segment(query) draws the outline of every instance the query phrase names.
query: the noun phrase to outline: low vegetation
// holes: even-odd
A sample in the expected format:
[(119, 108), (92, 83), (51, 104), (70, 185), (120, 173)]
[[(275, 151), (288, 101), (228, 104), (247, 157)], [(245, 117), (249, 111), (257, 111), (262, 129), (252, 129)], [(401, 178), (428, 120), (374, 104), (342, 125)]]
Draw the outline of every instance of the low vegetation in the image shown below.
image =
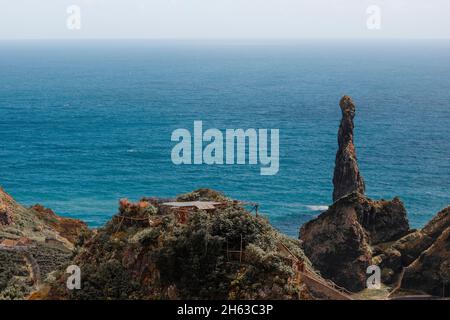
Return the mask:
[(276, 299), (296, 299), (303, 289), (293, 284), (294, 272), (291, 259), (278, 251), (278, 244), (280, 240), (299, 256), (305, 258), (297, 240), (287, 238), (271, 227), (266, 219), (250, 214), (246, 209), (220, 194), (211, 190), (203, 189), (178, 197), (178, 200), (194, 201), (199, 200), (219, 201), (224, 204), (212, 212), (200, 211), (191, 211), (186, 221), (180, 219), (178, 211), (165, 208), (155, 199), (144, 199), (137, 203), (131, 203), (125, 200), (121, 201), (118, 214), (88, 242), (73, 261), (82, 268), (82, 289), (69, 291), (65, 287), (66, 275), (62, 273), (51, 283), (47, 298), (94, 299), (253, 299), (261, 298)]

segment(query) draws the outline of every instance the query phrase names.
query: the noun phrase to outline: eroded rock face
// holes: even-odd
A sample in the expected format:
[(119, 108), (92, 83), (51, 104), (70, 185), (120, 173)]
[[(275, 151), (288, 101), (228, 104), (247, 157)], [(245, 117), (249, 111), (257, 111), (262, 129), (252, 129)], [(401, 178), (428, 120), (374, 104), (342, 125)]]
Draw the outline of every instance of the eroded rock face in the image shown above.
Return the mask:
[(393, 241), (409, 233), (409, 225), (403, 204), (399, 199), (374, 201), (364, 196), (365, 184), (358, 167), (353, 138), (355, 107), (351, 97), (345, 96), (340, 101), (342, 116), (338, 134), (338, 141), (339, 147), (336, 157), (333, 181), (334, 187), (333, 196), (334, 204), (317, 218), (305, 224), (300, 230), (300, 238), (303, 242), (304, 251), (323, 276), (352, 291), (359, 291), (365, 287), (367, 267), (373, 264), (374, 260), (386, 265), (387, 273), (394, 275), (401, 266), (401, 254), (394, 248), (385, 252), (377, 247), (374, 253), (373, 246), (385, 242)]
[(401, 253), (402, 265), (406, 267), (405, 274), (401, 285), (402, 289), (417, 290), (433, 295), (442, 296), (440, 295), (450, 296), (450, 289), (442, 289), (450, 286), (450, 206), (439, 212), (423, 229), (415, 231), (397, 240), (391, 247)]
[(403, 265), (408, 265), (418, 258), (421, 253), (430, 247), (445, 230), (446, 228), (450, 227), (450, 206), (449, 206), (439, 212), (423, 229), (415, 231), (397, 240), (392, 246), (397, 250), (401, 252)]
[(450, 206), (448, 206), (436, 214), (436, 215), (421, 231), (422, 233), (428, 237), (433, 240), (435, 240), (443, 233), (446, 228), (450, 227)]
[(80, 220), (62, 217), (56, 214), (52, 210), (39, 205), (35, 205), (31, 207), (25, 207), (17, 202), (7, 193), (0, 187), (0, 225), (5, 226), (4, 228), (0, 228), (0, 240), (7, 239), (14, 239), (21, 237), (35, 239), (39, 242), (46, 238), (60, 238), (71, 247), (78, 241), (79, 236), (90, 232), (86, 224)]
[(371, 245), (394, 240), (407, 234), (409, 230), (409, 224), (406, 210), (401, 200), (397, 197), (391, 200), (379, 200), (377, 201), (369, 199), (363, 196), (346, 198), (355, 203), (358, 215), (358, 219), (365, 230), (368, 234)]
[(91, 231), (88, 228), (87, 224), (80, 220), (76, 219), (62, 217), (56, 214), (54, 211), (39, 204), (37, 204), (29, 208), (34, 211), (39, 219), (43, 221), (54, 230), (58, 232), (60, 236), (68, 240), (71, 244), (75, 244), (83, 238), (83, 237), (88, 238)]
[(353, 138), (353, 133), (354, 125), (353, 121), (355, 114), (355, 106), (352, 100), (349, 96), (344, 96), (340, 102), (340, 107), (342, 111), (342, 118), (338, 133), (338, 140), (339, 148), (336, 155), (335, 166), (333, 181), (334, 188), (333, 195), (333, 202), (345, 195), (355, 191), (364, 194), (365, 190), (365, 184), (358, 167), (356, 153)]
[[(390, 241), (406, 234), (410, 228), (406, 216), (406, 211), (401, 201), (396, 198), (391, 201), (383, 200), (377, 202), (355, 192), (341, 198), (317, 218), (307, 223), (301, 228), (300, 235), (305, 253), (323, 276), (352, 291), (358, 291), (364, 289), (367, 276), (366, 269), (372, 263), (372, 259), (375, 255), (372, 249), (373, 245), (382, 242)], [(389, 266), (393, 263), (398, 265), (400, 261), (399, 254), (393, 251), (383, 256), (385, 261), (390, 261)]]
[(346, 205), (342, 205), (338, 202), (333, 205), (329, 210), (321, 214), (318, 218), (307, 223), (302, 227), (300, 233), (304, 251), (313, 264), (320, 272), (324, 277), (331, 280), (337, 284), (353, 291), (358, 291), (364, 289), (365, 275), (365, 271), (370, 261), (372, 255), (367, 234), (359, 222), (357, 212), (354, 206)]
[[(445, 295), (450, 296), (450, 207), (443, 209), (422, 230), (410, 230), (402, 202), (397, 197), (390, 201), (385, 200), (375, 201), (357, 193), (353, 193), (340, 199), (317, 218), (307, 223), (301, 228), (300, 237), (305, 254), (309, 257), (314, 266), (320, 271), (323, 276), (352, 291), (358, 291), (364, 289), (367, 277), (366, 268), (370, 265), (378, 265), (382, 272), (382, 283), (394, 285), (399, 281), (402, 270), (406, 268), (400, 289), (418, 291), (437, 296)], [(443, 291), (443, 287), (449, 288)]]
[(402, 283), (402, 288), (405, 289), (419, 290), (435, 296), (443, 296), (450, 297), (450, 227), (447, 227), (431, 246), (420, 254), (420, 256), (411, 264), (406, 268)]
[[(70, 263), (76, 244), (80, 244), (82, 234), (88, 237), (90, 232), (85, 224), (77, 220), (57, 216), (54, 212), (41, 206), (30, 208), (25, 207), (16, 202), (12, 197), (0, 188), (0, 241), (2, 245), (0, 249), (0, 299), (24, 299), (40, 284), (37, 279), (45, 280), (53, 271), (66, 267)], [(36, 264), (29, 266), (29, 261), (36, 261)], [(28, 258), (24, 260), (24, 251)], [(20, 252), (16, 249), (21, 246)]]

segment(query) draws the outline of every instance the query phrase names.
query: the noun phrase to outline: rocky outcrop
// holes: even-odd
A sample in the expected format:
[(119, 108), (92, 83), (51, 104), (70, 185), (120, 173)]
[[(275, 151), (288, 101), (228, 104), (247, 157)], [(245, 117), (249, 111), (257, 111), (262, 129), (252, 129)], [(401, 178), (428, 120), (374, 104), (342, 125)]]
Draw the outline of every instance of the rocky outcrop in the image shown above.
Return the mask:
[(401, 287), (404, 289), (419, 290), (435, 296), (450, 296), (450, 227), (447, 227), (438, 237), (433, 243), (433, 244), (420, 254), (419, 257), (406, 268)]
[(392, 241), (407, 234), (409, 231), (409, 224), (406, 210), (402, 201), (397, 197), (391, 200), (372, 200), (364, 196), (360, 195), (356, 197), (347, 197), (349, 205), (355, 205), (358, 216), (358, 220), (367, 233), (371, 245), (373, 245), (384, 242)]
[(330, 279), (339, 285), (353, 291), (358, 291), (364, 288), (367, 276), (366, 271), (367, 267), (372, 264), (372, 260), (374, 256), (373, 245), (386, 241), (390, 241), (406, 234), (409, 228), (406, 212), (400, 199), (376, 201), (369, 199), (362, 195), (355, 192), (341, 198), (315, 219), (303, 225), (300, 231), (300, 237), (305, 254), (309, 257), (314, 266), (319, 270), (324, 277)]
[(56, 214), (54, 211), (39, 204), (37, 204), (29, 208), (34, 211), (38, 217), (54, 230), (62, 237), (67, 240), (72, 244), (76, 244), (80, 241), (89, 237), (91, 232), (88, 228), (87, 224), (80, 220), (76, 219), (62, 217)]
[(353, 133), (354, 125), (353, 121), (356, 109), (352, 99), (348, 96), (344, 96), (340, 101), (340, 106), (342, 113), (342, 117), (338, 133), (338, 143), (339, 147), (336, 155), (333, 182), (334, 187), (333, 196), (333, 202), (345, 195), (355, 191), (364, 194), (365, 190), (365, 184), (358, 167), (356, 153), (353, 138)]
[(399, 239), (393, 243), (392, 247), (400, 252), (402, 257), (402, 262), (405, 266), (410, 264), (419, 257), (420, 254), (431, 246), (436, 240), (450, 225), (450, 206), (440, 211), (423, 229), (413, 231), (407, 235)]
[(79, 220), (61, 217), (57, 215), (51, 210), (39, 205), (36, 205), (30, 208), (26, 208), (18, 203), (8, 194), (4, 190), (0, 188), (0, 217), (7, 217), (2, 220), (4, 222), (0, 228), (0, 241), (4, 239), (17, 239), (21, 237), (32, 239), (38, 242), (44, 242), (46, 238), (58, 239), (63, 244), (70, 248), (78, 241), (78, 237), (90, 232), (86, 224)]
[(303, 225), (300, 231), (300, 238), (305, 252), (317, 269), (327, 278), (348, 289), (355, 291), (362, 290), (365, 285), (367, 267), (372, 264), (373, 258), (378, 254), (378, 262), (382, 261), (392, 267), (399, 259), (397, 254), (393, 249), (388, 253), (375, 250), (374, 245), (395, 240), (409, 233), (409, 225), (406, 215), (406, 211), (400, 199), (374, 201), (364, 196), (365, 186), (364, 181), (359, 171), (353, 140), (355, 105), (350, 97), (344, 96), (340, 102), (342, 117), (338, 133), (338, 141), (339, 147), (336, 158), (333, 181), (334, 187), (333, 196), (334, 204), (317, 218)]
[(402, 265), (406, 267), (402, 283), (400, 288), (411, 290), (419, 290), (433, 295), (442, 296), (440, 295), (450, 296), (450, 206), (440, 211), (423, 229), (411, 233), (395, 242), (392, 246), (393, 249), (398, 251), (401, 255)]
[(365, 276), (365, 271), (370, 261), (372, 255), (368, 237), (358, 220), (357, 213), (355, 207), (335, 203), (330, 209), (323, 213), (317, 218), (303, 225), (300, 232), (304, 251), (314, 265), (324, 277), (331, 280), (337, 284), (353, 291), (360, 291), (363, 287)]
[[(294, 284), (295, 274), (293, 260), (280, 250), (278, 245), (281, 241), (292, 253), (303, 260), (306, 266), (312, 266), (301, 250), (299, 241), (284, 236), (274, 229), (264, 218), (253, 215), (235, 202), (212, 190), (198, 190), (192, 193), (181, 196), (176, 199), (216, 201), (220, 199), (221, 204), (212, 213), (200, 210), (188, 211), (175, 209), (165, 210), (161, 202), (154, 198), (144, 198), (137, 203), (121, 200), (118, 214), (88, 242), (74, 259), (74, 264), (80, 266), (83, 277), (83, 290), (68, 291), (65, 286), (67, 275), (63, 272), (45, 289), (35, 295), (40, 298), (56, 299), (295, 299), (306, 292)], [(242, 246), (242, 254), (236, 251)]]
[(21, 299), (27, 296), (39, 283), (39, 279), (44, 279), (52, 272), (69, 263), (75, 248), (82, 236), (89, 237), (90, 231), (83, 222), (77, 220), (59, 217), (52, 211), (41, 206), (36, 206), (32, 208), (27, 208), (19, 204), (6, 192), (0, 189), (0, 299)]
[(427, 238), (432, 241), (436, 240), (438, 236), (440, 236), (444, 231), (446, 229), (450, 226), (450, 205), (442, 210), (438, 213), (436, 215), (421, 231), (422, 234)]
[(344, 96), (341, 100), (342, 118), (338, 135), (339, 149), (337, 153), (333, 181), (334, 187), (333, 196), (334, 204), (317, 218), (303, 225), (300, 231), (300, 239), (305, 253), (323, 276), (348, 289), (355, 291), (364, 289), (367, 276), (366, 268), (371, 265), (378, 265), (381, 269), (381, 279), (384, 284), (393, 284), (403, 279), (399, 288), (424, 292), (434, 295), (450, 295), (450, 290), (443, 290), (450, 280), (450, 206), (441, 211), (421, 230), (410, 230), (405, 207), (399, 198), (375, 201), (364, 196), (364, 182), (359, 171), (353, 141), (353, 120), (355, 113), (355, 107), (350, 97)]
[(301, 227), (300, 234), (303, 250), (314, 266), (325, 278), (330, 279), (337, 284), (355, 292), (364, 289), (367, 277), (366, 268), (370, 265), (377, 265), (381, 268), (382, 284), (393, 285), (399, 281), (404, 267), (405, 271), (400, 289), (440, 296), (450, 296), (450, 206), (441, 211), (421, 230), (409, 230), (405, 209), (401, 201), (397, 197), (390, 201), (385, 200), (375, 201), (357, 193), (352, 193), (338, 200), (317, 218), (310, 221)]

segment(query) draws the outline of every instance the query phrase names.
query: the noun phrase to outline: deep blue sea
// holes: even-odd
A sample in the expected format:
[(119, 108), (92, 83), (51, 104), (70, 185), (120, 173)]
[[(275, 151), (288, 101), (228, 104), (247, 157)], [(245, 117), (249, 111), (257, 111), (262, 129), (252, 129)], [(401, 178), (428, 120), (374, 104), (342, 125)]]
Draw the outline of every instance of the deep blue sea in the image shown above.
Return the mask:
[[(23, 204), (41, 203), (64, 215), (83, 219), (92, 226), (100, 226), (116, 212), (119, 198), (125, 197), (134, 200), (144, 196), (170, 197), (202, 187), (217, 189), (234, 198), (256, 202), (277, 228), (294, 237), (301, 225), (320, 213), (320, 207), (331, 203), (332, 178), (340, 117), (339, 100), (343, 94), (352, 95), (357, 106), (355, 137), (360, 167), (366, 182), (368, 196), (378, 199), (400, 196), (407, 208), (411, 225), (420, 228), (438, 211), (450, 203), (450, 41), (184, 41), (56, 41), (0, 42), (0, 185)], [(203, 120), (203, 128), (278, 128), (280, 132), (280, 172), (274, 176), (260, 176), (259, 165), (210, 166), (206, 165), (176, 166), (171, 162), (171, 132), (179, 127), (193, 130), (193, 120)]]

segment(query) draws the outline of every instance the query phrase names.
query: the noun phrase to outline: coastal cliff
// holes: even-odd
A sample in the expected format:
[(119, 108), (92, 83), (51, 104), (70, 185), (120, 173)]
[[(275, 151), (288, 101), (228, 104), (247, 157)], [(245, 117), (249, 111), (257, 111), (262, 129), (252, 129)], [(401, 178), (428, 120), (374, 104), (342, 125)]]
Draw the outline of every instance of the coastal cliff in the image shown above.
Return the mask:
[(342, 118), (338, 134), (339, 147), (336, 158), (333, 182), (334, 186), (333, 197), (334, 203), (316, 218), (303, 225), (300, 230), (300, 237), (304, 251), (318, 271), (325, 277), (352, 291), (357, 292), (366, 288), (367, 268), (372, 265), (380, 266), (382, 283), (386, 285), (398, 285), (398, 289), (417, 291), (433, 295), (450, 296), (450, 290), (441, 290), (450, 280), (449, 273), (450, 241), (448, 236), (450, 220), (449, 207), (441, 211), (421, 230), (410, 230), (406, 210), (401, 200), (397, 197), (391, 200), (372, 200), (364, 195), (365, 185), (358, 168), (353, 141), (353, 118), (355, 114), (355, 106), (350, 97), (344, 96), (340, 102)]
[(366, 270), (368, 266), (372, 264), (372, 259), (374, 255), (374, 245), (384, 242), (390, 241), (406, 234), (409, 229), (405, 208), (399, 199), (378, 201), (371, 200), (358, 193), (354, 192), (340, 199), (318, 217), (303, 225), (300, 231), (300, 237), (305, 253), (309, 257), (313, 264), (322, 274), (326, 278), (333, 280), (337, 284), (355, 292), (364, 289), (367, 277)]
[(8, 194), (0, 188), (0, 299), (23, 299), (41, 285), (53, 271), (58, 270), (71, 261), (73, 255), (78, 245), (81, 245), (82, 239), (89, 237), (91, 232), (85, 223), (78, 220), (60, 217), (51, 211), (39, 205), (29, 208), (20, 205)]
[(395, 242), (392, 247), (400, 252), (403, 264), (406, 265), (405, 272), (402, 283), (402, 288), (412, 290), (420, 290), (436, 296), (450, 296), (450, 206), (441, 211), (423, 228), (408, 235)]
[[(267, 220), (246, 210), (243, 204), (225, 197), (219, 193), (205, 188), (172, 199), (166, 206), (163, 199), (145, 198), (135, 204), (121, 199), (118, 213), (85, 244), (82, 251), (73, 259), (73, 263), (80, 267), (83, 280), (83, 290), (66, 290), (65, 283), (68, 275), (61, 273), (45, 288), (35, 294), (34, 298), (59, 299), (288, 299), (311, 298), (307, 288), (295, 283), (296, 270), (291, 257), (285, 255), (279, 248), (280, 243), (287, 247), (290, 252), (311, 267), (310, 263), (301, 250), (299, 241), (285, 236), (274, 229)], [(194, 209), (197, 204), (205, 207), (200, 210)], [(182, 207), (186, 204), (193, 207)]]

